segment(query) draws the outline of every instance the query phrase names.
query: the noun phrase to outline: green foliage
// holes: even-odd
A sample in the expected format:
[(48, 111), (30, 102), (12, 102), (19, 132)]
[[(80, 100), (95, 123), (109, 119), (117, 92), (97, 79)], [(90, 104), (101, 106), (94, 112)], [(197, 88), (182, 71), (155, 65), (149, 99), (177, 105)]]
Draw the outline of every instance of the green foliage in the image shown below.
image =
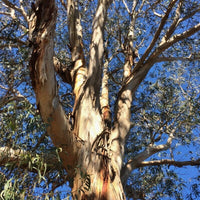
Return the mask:
[[(169, 134), (174, 130), (174, 141), (171, 147), (168, 151), (161, 152), (149, 159), (151, 160), (166, 159), (170, 158), (176, 160), (182, 160), (199, 159), (199, 133), (198, 131), (200, 127), (199, 92), (199, 71), (194, 68), (182, 65), (181, 67), (176, 63), (172, 67), (170, 63), (166, 65), (164, 69), (158, 66), (154, 68), (144, 82), (140, 86), (134, 100), (132, 108), (132, 115), (133, 127), (129, 136), (126, 148), (126, 159), (128, 160), (142, 151), (150, 144), (165, 144)], [(160, 199), (166, 197), (177, 199), (183, 199), (187, 198), (182, 195), (187, 187), (188, 189), (188, 181), (181, 179), (177, 173), (177, 169), (166, 165), (161, 167), (157, 166), (141, 168), (132, 174), (127, 185), (132, 185), (133, 191), (142, 191), (147, 195), (146, 199)], [(192, 197), (193, 196), (199, 197), (199, 186), (197, 186), (200, 180), (196, 180), (194, 186), (196, 188), (196, 192), (191, 192)], [(200, 65), (197, 61), (195, 64)], [(166, 77), (169, 72), (170, 76)]]
[[(12, 18), (7, 15), (0, 14), (0, 91), (0, 147), (6, 146), (13, 149), (21, 149), (31, 153), (21, 156), (21, 163), (8, 163), (0, 168), (0, 198), (5, 199), (70, 199), (69, 183), (66, 183), (67, 173), (61, 168), (53, 168), (49, 170), (47, 165), (41, 157), (43, 153), (54, 150), (50, 139), (46, 134), (46, 129), (48, 125), (43, 123), (35, 104), (34, 94), (29, 75), (28, 63), (30, 56), (30, 51), (28, 37), (28, 25), (24, 18), (19, 12), (15, 12), (16, 18)], [(199, 159), (200, 145), (199, 133), (200, 127), (200, 92), (199, 88), (200, 82), (200, 62), (198, 58), (200, 45), (199, 32), (191, 37), (173, 45), (163, 53), (163, 57), (188, 57), (193, 56), (194, 60), (177, 60), (173, 62), (161, 62), (155, 65), (138, 89), (134, 97), (131, 109), (132, 127), (126, 142), (124, 162), (134, 157), (151, 145), (165, 144), (171, 132), (174, 131), (174, 138), (171, 148), (154, 155), (147, 160), (173, 159), (180, 161)], [(151, 166), (135, 169), (131, 175), (125, 187), (127, 192), (127, 198), (133, 199), (132, 194), (136, 192), (145, 194), (145, 199), (197, 199), (200, 195), (199, 176), (191, 177), (191, 184), (184, 180), (176, 167), (165, 165), (163, 166)], [(110, 105), (113, 112), (118, 92), (122, 85), (122, 75), (125, 58), (121, 47), (126, 40), (131, 18), (121, 0), (116, 0), (109, 9), (105, 32), (105, 44), (109, 59), (113, 54), (113, 58), (109, 64), (109, 77)], [(160, 22), (160, 15), (164, 14), (169, 1), (145, 1), (136, 21), (133, 45), (138, 51), (140, 58), (153, 38)], [(58, 15), (56, 27), (55, 55), (66, 65), (70, 58), (66, 10), (58, 0)], [(79, 0), (82, 20), (85, 58), (88, 64), (90, 36), (92, 30), (92, 19), (98, 2)], [(72, 110), (73, 101), (72, 88), (64, 83), (57, 77), (60, 87), (59, 94), (66, 113)], [(189, 15), (200, 6), (197, 0), (183, 1), (180, 18)], [(180, 24), (174, 34), (180, 33), (194, 26), (199, 20), (199, 11), (197, 14)], [(172, 22), (175, 14), (176, 6), (171, 13), (166, 25), (152, 51), (158, 46), (164, 33)], [(25, 11), (30, 14), (30, 2), (22, 1)], [(3, 13), (12, 11), (1, 3), (0, 8)], [(126, 0), (129, 11), (133, 1)], [(137, 2), (136, 10), (140, 9), (142, 0)], [(11, 2), (19, 6), (20, 2), (16, 0)], [(139, 58), (134, 61), (137, 62)]]

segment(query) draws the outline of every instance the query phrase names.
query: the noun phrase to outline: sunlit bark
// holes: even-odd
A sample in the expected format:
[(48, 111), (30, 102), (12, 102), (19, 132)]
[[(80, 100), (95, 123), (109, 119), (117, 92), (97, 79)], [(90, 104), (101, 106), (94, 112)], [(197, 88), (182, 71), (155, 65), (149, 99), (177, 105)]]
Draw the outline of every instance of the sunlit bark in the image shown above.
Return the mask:
[[(104, 114), (105, 107), (101, 111), (100, 100), (100, 93), (101, 79), (99, 75), (102, 73), (103, 65), (104, 44), (103, 43), (104, 28), (107, 10), (110, 3), (109, 1), (99, 1), (95, 16), (93, 22), (93, 30), (90, 51), (89, 71), (86, 80), (79, 97), (75, 103), (74, 108), (75, 120), (74, 133), (81, 139), (82, 143), (78, 156), (79, 156), (78, 165), (76, 166), (76, 172), (72, 192), (73, 197), (77, 199), (123, 199), (125, 198), (122, 185), (121, 183), (119, 169), (115, 166), (115, 162), (112, 158), (110, 152), (109, 139), (110, 129), (105, 129), (106, 125), (105, 124), (106, 121), (102, 119), (102, 114)], [(106, 85), (106, 79), (103, 80), (102, 96), (104, 99), (101, 106), (108, 106), (108, 89)], [(73, 26), (69, 24), (72, 28), (74, 27), (73, 35), (69, 36), (74, 37), (81, 28), (77, 29)], [(74, 41), (70, 37), (70, 42)], [(78, 10), (76, 10), (77, 16), (78, 14)], [(72, 58), (74, 53), (72, 50)], [(75, 13), (75, 10), (70, 12)], [(75, 15), (70, 17), (76, 17)], [(68, 1), (68, 6), (70, 5)]]
[(54, 66), (53, 61), (54, 49), (53, 51), (54, 44), (53, 40), (54, 38), (54, 34), (56, 15), (56, 10), (55, 3), (53, 0), (48, 2), (44, 1), (38, 1), (36, 5), (35, 4), (36, 9), (33, 13), (30, 18), (29, 26), (32, 34), (30, 38), (33, 47), (31, 58), (29, 64), (32, 82), (36, 96), (37, 106), (44, 122), (46, 123), (47, 127), (47, 131), (56, 147), (61, 149), (60, 154), (64, 165), (68, 170), (68, 172), (72, 173), (74, 172), (69, 170), (69, 166), (73, 166), (76, 162), (76, 156), (75, 149), (79, 146), (74, 134), (72, 134), (70, 130), (70, 125), (68, 119), (67, 119), (60, 103), (59, 102), (59, 98), (57, 92), (57, 83), (55, 77)]
[[(130, 160), (123, 167), (124, 146), (131, 124), (130, 120), (133, 95), (155, 62), (159, 62), (159, 55), (174, 44), (192, 35), (200, 29), (200, 25), (198, 24), (181, 34), (173, 35), (175, 29), (180, 21), (180, 3), (177, 8), (177, 14), (162, 40), (156, 48), (156, 45), (160, 39), (160, 35), (177, 0), (171, 1), (166, 11), (150, 44), (143, 55), (136, 64), (134, 64), (137, 53), (133, 46), (135, 22), (138, 13), (142, 8), (144, 3), (136, 10), (137, 1), (133, 1), (132, 11), (130, 11), (125, 1), (123, 2), (127, 11), (131, 16), (131, 21), (126, 41), (122, 48), (125, 58), (122, 86), (118, 94), (116, 102), (113, 122), (110, 114), (107, 70), (108, 64), (107, 55), (105, 56), (106, 60), (103, 80), (101, 77), (103, 70), (103, 56), (105, 55), (104, 40), (104, 31), (107, 15), (107, 11), (112, 1), (106, 0), (99, 0), (95, 15), (93, 19), (91, 40), (89, 56), (89, 66), (87, 67), (85, 62), (82, 33), (81, 18), (78, 8), (78, 2), (73, 0), (61, 1), (67, 11), (69, 36), (72, 66), (63, 66), (57, 58), (53, 58), (54, 54), (54, 33), (56, 17), (56, 8), (54, 0), (38, 0), (37, 3), (32, 5), (33, 11), (28, 19), (29, 25), (30, 44), (32, 45), (32, 53), (29, 65), (33, 87), (36, 95), (37, 106), (43, 120), (46, 124), (48, 133), (56, 147), (59, 148), (59, 154), (65, 168), (73, 179), (72, 195), (74, 199), (116, 199), (123, 200), (125, 196), (122, 184), (126, 182), (128, 177), (135, 168), (140, 166), (165, 164), (170, 163), (175, 166), (177, 164), (168, 160), (152, 163), (144, 161), (154, 154), (169, 148), (172, 142), (173, 134), (169, 134), (169, 138), (166, 144), (154, 146), (150, 145), (143, 151)], [(69, 83), (73, 88), (73, 92), (75, 99), (73, 110), (71, 117), (66, 117), (65, 113), (59, 101), (57, 84), (55, 76), (55, 71), (62, 77), (63, 81)], [(14, 7), (6, 0), (2, 0), (23, 15), (25, 15), (23, 8)]]

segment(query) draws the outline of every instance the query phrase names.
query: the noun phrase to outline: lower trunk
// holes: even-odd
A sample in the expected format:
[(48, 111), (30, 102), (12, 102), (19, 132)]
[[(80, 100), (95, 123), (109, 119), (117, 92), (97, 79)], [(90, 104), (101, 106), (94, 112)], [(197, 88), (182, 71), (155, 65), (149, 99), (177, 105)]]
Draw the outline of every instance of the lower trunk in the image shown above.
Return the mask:
[(86, 199), (89, 200), (120, 200), (125, 199), (123, 188), (121, 183), (120, 176), (121, 164), (122, 156), (118, 153), (120, 148), (119, 145), (120, 140), (116, 133), (112, 131), (106, 127), (99, 111), (93, 104), (92, 98), (90, 97), (90, 93), (86, 90), (82, 99), (83, 103), (82, 102), (76, 114), (75, 122), (77, 121), (74, 132), (81, 138), (82, 142), (82, 146), (78, 149), (77, 153), (78, 157), (77, 166), (75, 166), (74, 182), (72, 192), (73, 199), (82, 200)]
[[(98, 155), (94, 152), (92, 156), (94, 160), (90, 162), (87, 168), (83, 168), (83, 167), (79, 165), (76, 170), (76, 174), (74, 179), (74, 183), (73, 187), (72, 192), (73, 199), (82, 200), (124, 200), (125, 196), (123, 190), (122, 183), (121, 185), (120, 175), (117, 171), (112, 164), (112, 161), (105, 155)], [(81, 161), (84, 162), (84, 160)]]

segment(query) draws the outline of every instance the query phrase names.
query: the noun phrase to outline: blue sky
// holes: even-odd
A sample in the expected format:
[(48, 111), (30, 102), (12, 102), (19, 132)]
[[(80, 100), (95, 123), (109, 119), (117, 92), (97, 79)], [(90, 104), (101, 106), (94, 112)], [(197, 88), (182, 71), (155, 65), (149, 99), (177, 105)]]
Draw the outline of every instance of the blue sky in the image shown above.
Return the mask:
[[(184, 192), (187, 193), (187, 192), (191, 192), (191, 186), (195, 181), (194, 177), (195, 178), (198, 174), (199, 176), (199, 170), (195, 167), (191, 167), (187, 166), (189, 167), (178, 168), (174, 168), (175, 172), (176, 172), (184, 179), (185, 179), (188, 184)], [(140, 56), (143, 54), (146, 48), (151, 40), (153, 35), (151, 35), (151, 29), (152, 27), (147, 22), (147, 20), (143, 22), (142, 16), (140, 20), (138, 23), (138, 27), (143, 28), (143, 34), (148, 37), (146, 37), (146, 42), (143, 47), (140, 48), (139, 52)], [(180, 151), (182, 153), (177, 155), (177, 160), (181, 160), (183, 159), (187, 160), (191, 158), (191, 154), (187, 152), (193, 151), (193, 150), (197, 151), (200, 149), (188, 144), (188, 147), (183, 146), (179, 145), (176, 151)], [(146, 81), (152, 82), (153, 85), (156, 82), (158, 77), (151, 78), (150, 76), (146, 78)], [(138, 37), (135, 42), (136, 46), (140, 42), (142, 35), (140, 35), (139, 31), (137, 32), (136, 30)], [(67, 35), (63, 35), (67, 32), (67, 27), (63, 34), (61, 44), (66, 40), (67, 40)], [(24, 85), (20, 85), (19, 90), (23, 95), (24, 90), (23, 90), (25, 86)], [(143, 87), (139, 88), (138, 91), (139, 93), (144, 91), (146, 86), (144, 84)], [(69, 191), (69, 187), (65, 186), (58, 189), (63, 192), (63, 189)], [(197, 128), (193, 133), (197, 135), (198, 138), (199, 136), (200, 130)], [(115, 61), (112, 61), (111, 66), (112, 64), (114, 65), (110, 68), (114, 67), (115, 68), (119, 62)], [(91, 29), (88, 28), (87, 30), (83, 30), (86, 36), (86, 34), (91, 33)], [(57, 50), (57, 54), (59, 54), (60, 50), (63, 51), (65, 50), (62, 50), (68, 46), (66, 44), (64, 48), (63, 46), (62, 48)], [(15, 49), (12, 53), (15, 57), (19, 52)], [(198, 85), (200, 84), (200, 78), (197, 78), (195, 84)], [(199, 62), (196, 62), (196, 65), (190, 67), (194, 67), (199, 68)], [(188, 27), (188, 23), (185, 23), (182, 30)], [(170, 77), (171, 73), (170, 72), (166, 72), (166, 77)], [(62, 85), (63, 87), (63, 91), (64, 93), (66, 89), (67, 91), (66, 85)], [(121, 21), (121, 22), (123, 26), (126, 21), (128, 18)], [(157, 67), (161, 69), (163, 66), (162, 64), (161, 62)], [(87, 47), (89, 46), (89, 42), (88, 44), (86, 40), (84, 41)], [(182, 63), (178, 63), (180, 64), (176, 66), (181, 68)], [(155, 70), (155, 74), (159, 71), (156, 71), (156, 66), (152, 69)], [(32, 96), (28, 99), (34, 102)], [(66, 52), (65, 57), (69, 56), (68, 52), (67, 54)], [(0, 88), (0, 95), (3, 94)], [(154, 18), (154, 22), (160, 22), (155, 20)], [(91, 18), (89, 18), (88, 21), (91, 21)], [(187, 73), (183, 76), (187, 76), (188, 74)], [(18, 37), (18, 32), (16, 32), (16, 33)], [(121, 58), (122, 61), (125, 58)], [(84, 28), (87, 29), (86, 25)], [(84, 50), (87, 52), (87, 49)], [(116, 6), (118, 6), (117, 4), (116, 2)], [(112, 52), (112, 48), (111, 46), (111, 50)], [(1, 70), (2, 68), (2, 64), (1, 66)], [(199, 152), (195, 152), (198, 153), (199, 155)], [(114, 13), (113, 16), (115, 15)], [(197, 17), (196, 20), (198, 19)]]

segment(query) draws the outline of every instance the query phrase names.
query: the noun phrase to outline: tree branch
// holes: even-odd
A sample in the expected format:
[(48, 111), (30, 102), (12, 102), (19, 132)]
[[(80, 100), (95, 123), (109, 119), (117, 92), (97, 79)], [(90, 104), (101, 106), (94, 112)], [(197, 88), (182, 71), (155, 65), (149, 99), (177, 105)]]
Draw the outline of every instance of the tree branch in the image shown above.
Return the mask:
[(182, 0), (180, 0), (177, 8), (175, 12), (175, 16), (171, 25), (167, 31), (163, 39), (160, 40), (163, 41), (161, 40), (167, 41), (169, 39), (174, 32), (178, 24), (181, 10), (182, 2)]
[(200, 57), (198, 53), (196, 53), (187, 57), (159, 57), (155, 59), (155, 62), (166, 62), (181, 61), (189, 61), (200, 60)]
[(122, 168), (121, 173), (121, 179), (123, 183), (127, 183), (126, 182), (129, 176), (134, 169), (138, 168), (142, 162), (156, 153), (169, 149), (171, 145), (173, 138), (174, 133), (176, 129), (177, 128), (174, 128), (169, 135), (167, 142), (165, 144), (161, 144), (156, 146), (149, 145), (151, 146), (148, 147), (142, 152), (137, 155), (132, 159), (128, 161), (126, 165)]
[[(5, 90), (7, 90), (7, 94), (0, 99), (0, 107), (2, 108), (9, 103), (13, 101), (19, 101), (17, 102), (23, 101), (28, 102), (26, 103), (30, 104), (29, 100), (16, 89), (8, 88), (6, 88), (0, 85), (0, 89), (1, 88)], [(13, 93), (9, 95), (8, 94), (9, 90), (11, 92)]]
[(155, 33), (153, 38), (150, 44), (141, 58), (137, 64), (134, 69), (134, 71), (137, 71), (144, 62), (155, 45), (165, 24), (166, 24), (168, 17), (172, 9), (177, 1), (178, 0), (174, 0), (172, 1), (171, 1), (169, 5), (167, 10), (166, 10), (165, 14), (161, 20), (160, 24), (156, 32)]
[(123, 3), (129, 15), (131, 15), (131, 13), (129, 9), (125, 0), (122, 0)]
[(7, 6), (12, 9), (16, 10), (17, 12), (21, 13), (25, 20), (28, 22), (27, 14), (24, 9), (21, 3), (21, 0), (20, 2), (20, 6), (21, 4), (20, 8), (15, 5), (9, 1), (7, 0), (2, 0), (6, 6)]
[(132, 69), (135, 63), (134, 62), (135, 58), (138, 56), (135, 49), (133, 47), (134, 34), (136, 17), (137, 17), (137, 13), (135, 9), (137, 4), (137, 1), (133, 1), (131, 16), (131, 22), (130, 20), (129, 30), (127, 36), (126, 40), (125, 38), (125, 43), (123, 47), (123, 51), (125, 55), (125, 63), (123, 67), (123, 82), (125, 82), (126, 81), (128, 77), (130, 77)]
[(200, 7), (198, 8), (189, 14), (184, 17), (180, 19), (178, 23), (180, 23), (190, 18), (200, 11)]
[(78, 143), (75, 136), (71, 131), (69, 120), (66, 116), (64, 111), (59, 101), (57, 84), (55, 76), (55, 72), (53, 63), (54, 47), (54, 34), (56, 15), (56, 9), (54, 0), (47, 1), (45, 0), (40, 0), (36, 2), (37, 12), (34, 12), (31, 17), (30, 27), (33, 27), (31, 40), (33, 44), (33, 49), (31, 57), (29, 64), (30, 72), (33, 86), (36, 96), (36, 102), (40, 113), (43, 120), (47, 125), (47, 132), (50, 136), (55, 146), (62, 149), (62, 150), (59, 154), (68, 173), (73, 173), (69, 168), (69, 166), (74, 166), (77, 161), (76, 158), (76, 152)]
[(200, 159), (187, 161), (176, 161), (168, 159), (164, 159), (162, 160), (156, 160), (148, 161), (144, 161), (137, 165), (137, 167), (153, 166), (166, 165), (172, 165), (177, 167), (190, 166), (199, 166), (200, 164)]
[(150, 62), (154, 62), (157, 57), (165, 50), (169, 48), (171, 46), (176, 43), (193, 35), (200, 30), (200, 23), (187, 30), (184, 32), (180, 34), (177, 34), (173, 36), (167, 41), (166, 40), (163, 44), (162, 42), (151, 55), (146, 62), (146, 63)]
[[(4, 37), (0, 36), (0, 40), (4, 40), (5, 43), (5, 41), (9, 42), (9, 41), (13, 42), (13, 45), (16, 45), (17, 42), (17, 45), (22, 46), (23, 45), (28, 46), (28, 43), (23, 41), (22, 40), (18, 38), (14, 38)], [(4, 44), (7, 46), (12, 45), (10, 44)]]
[(98, 100), (100, 88), (101, 86), (101, 79), (98, 75), (102, 74), (103, 63), (104, 45), (104, 28), (105, 22), (107, 15), (107, 11), (108, 7), (112, 1), (113, 0), (99, 0), (97, 9), (95, 15), (93, 19), (92, 30), (92, 36), (90, 48), (90, 57), (89, 64), (88, 79), (90, 90), (91, 90), (93, 95), (97, 97), (95, 98)]

